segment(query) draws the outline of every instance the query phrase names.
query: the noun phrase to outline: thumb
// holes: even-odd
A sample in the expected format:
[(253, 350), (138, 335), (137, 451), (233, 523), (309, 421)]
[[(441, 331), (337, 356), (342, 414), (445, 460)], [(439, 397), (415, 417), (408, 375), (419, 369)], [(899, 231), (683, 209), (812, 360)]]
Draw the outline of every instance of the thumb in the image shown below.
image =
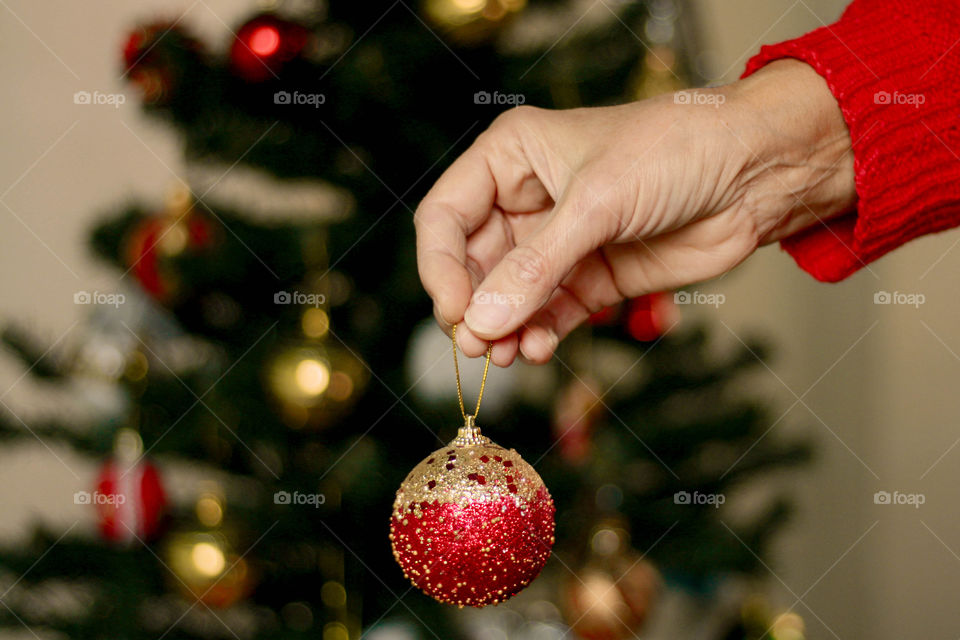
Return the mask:
[(542, 225), (502, 258), (477, 288), (465, 313), (464, 320), (473, 334), (487, 340), (495, 340), (511, 333), (528, 321), (550, 298), (560, 283), (579, 261), (599, 246), (603, 240), (602, 224), (591, 225), (587, 223), (590, 208), (558, 206), (555, 211)]

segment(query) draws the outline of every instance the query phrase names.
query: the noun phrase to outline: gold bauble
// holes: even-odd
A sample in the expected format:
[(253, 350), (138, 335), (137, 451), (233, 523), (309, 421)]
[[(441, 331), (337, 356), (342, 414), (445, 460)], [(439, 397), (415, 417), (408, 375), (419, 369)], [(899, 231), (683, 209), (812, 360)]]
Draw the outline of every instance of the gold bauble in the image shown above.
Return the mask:
[(270, 358), (265, 371), (266, 385), (277, 406), (283, 420), (293, 428), (322, 428), (334, 422), (352, 408), (368, 382), (369, 372), (364, 362), (349, 349), (333, 342), (328, 341), (305, 341), (284, 345)]
[(426, 20), (453, 39), (466, 44), (477, 44), (491, 37), (509, 20), (517, 15), (526, 6), (526, 0), (424, 0), (423, 9)]
[(647, 618), (659, 592), (662, 581), (658, 571), (629, 546), (627, 533), (616, 524), (606, 523), (596, 528), (591, 539), (591, 552), (588, 561), (575, 575), (566, 579), (561, 588), (562, 613), (575, 633), (586, 640), (619, 640), (634, 637)]
[(228, 607), (243, 598), (251, 591), (253, 584), (251, 570), (246, 560), (238, 555), (224, 533), (217, 531), (196, 531), (173, 534), (167, 546), (166, 562), (176, 577), (175, 586), (188, 598), (195, 598), (207, 605), (216, 608)]
[(635, 73), (632, 82), (634, 98), (638, 100), (642, 100), (669, 93), (675, 92), (686, 88), (686, 84), (678, 75), (677, 69), (678, 65), (677, 54), (671, 47), (664, 45), (656, 45), (649, 49), (644, 58), (643, 62)]

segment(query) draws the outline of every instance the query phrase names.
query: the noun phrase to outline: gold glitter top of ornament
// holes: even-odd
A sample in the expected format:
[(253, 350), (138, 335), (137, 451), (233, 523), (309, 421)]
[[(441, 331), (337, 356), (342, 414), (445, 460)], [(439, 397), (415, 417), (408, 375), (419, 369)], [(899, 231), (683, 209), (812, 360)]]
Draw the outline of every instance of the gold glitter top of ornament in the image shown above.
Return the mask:
[(476, 501), (495, 501), (512, 496), (521, 509), (533, 502), (543, 483), (536, 471), (514, 449), (505, 449), (481, 434), (470, 415), (456, 436), (447, 446), (435, 451), (417, 465), (408, 475), (397, 494), (393, 508), (394, 514), (399, 517), (410, 514), (419, 517), (422, 506), (435, 503), (463, 506)]

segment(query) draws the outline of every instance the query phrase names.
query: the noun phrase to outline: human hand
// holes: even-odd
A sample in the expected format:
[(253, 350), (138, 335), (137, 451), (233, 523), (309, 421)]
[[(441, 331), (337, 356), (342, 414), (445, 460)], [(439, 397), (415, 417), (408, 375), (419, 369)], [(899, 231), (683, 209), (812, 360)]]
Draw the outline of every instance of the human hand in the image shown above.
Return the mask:
[(463, 321), (456, 335), (465, 355), (479, 357), (494, 340), (493, 362), (507, 367), (520, 351), (532, 363), (548, 362), (560, 340), (593, 312), (627, 298), (708, 279), (732, 269), (760, 246), (853, 207), (856, 198), (850, 138), (837, 103), (818, 74), (799, 60), (776, 61), (747, 79), (717, 89), (697, 90), (700, 98), (685, 104), (670, 95), (622, 106), (555, 111), (524, 107), (503, 113), (443, 175), (415, 212), (419, 272), (441, 326)]

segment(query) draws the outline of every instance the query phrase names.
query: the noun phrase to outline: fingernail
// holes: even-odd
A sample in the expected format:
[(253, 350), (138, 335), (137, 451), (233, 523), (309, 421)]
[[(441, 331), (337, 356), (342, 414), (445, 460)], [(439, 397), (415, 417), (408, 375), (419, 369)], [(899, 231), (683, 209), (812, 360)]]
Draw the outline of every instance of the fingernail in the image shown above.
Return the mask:
[(527, 363), (535, 364), (541, 360), (532, 356), (525, 348), (534, 348), (538, 351), (542, 350), (547, 352), (547, 357), (544, 362), (550, 359), (557, 348), (559, 344), (559, 339), (555, 331), (551, 328), (547, 327), (543, 327), (539, 332), (532, 329), (528, 330), (529, 339), (521, 340), (519, 347), (521, 355), (523, 356)]
[(485, 299), (479, 292), (475, 297), (475, 301), (469, 306), (465, 314), (465, 320), (469, 328), (476, 333), (483, 333), (487, 334), (495, 332), (507, 323), (511, 316), (511, 307), (505, 304), (490, 302), (480, 302)]

